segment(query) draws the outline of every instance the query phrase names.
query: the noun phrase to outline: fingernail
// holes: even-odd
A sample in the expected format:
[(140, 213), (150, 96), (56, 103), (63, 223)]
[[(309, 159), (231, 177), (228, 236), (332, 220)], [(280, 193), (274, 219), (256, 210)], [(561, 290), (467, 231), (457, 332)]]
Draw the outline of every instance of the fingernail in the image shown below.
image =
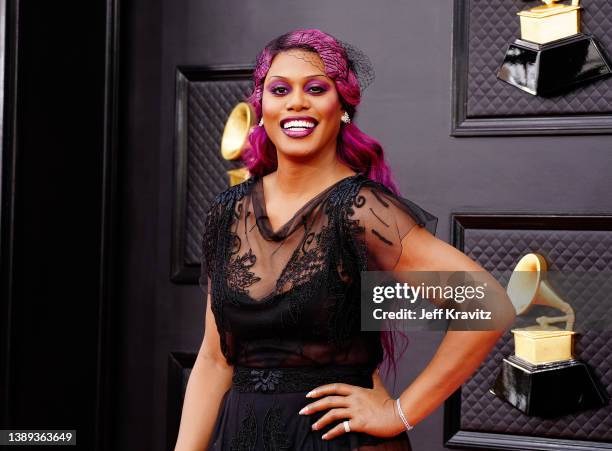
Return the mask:
[(308, 397), (311, 397), (315, 395), (316, 391), (317, 390), (313, 390), (309, 392), (304, 396)]
[(325, 435), (322, 435), (322, 439), (327, 439), (327, 434), (323, 434)]
[(301, 415), (305, 414), (308, 410), (308, 407), (305, 407), (303, 408), (299, 411), (300, 416)]
[(315, 430), (318, 428), (317, 422), (316, 424), (315, 422), (312, 426), (312, 429)]

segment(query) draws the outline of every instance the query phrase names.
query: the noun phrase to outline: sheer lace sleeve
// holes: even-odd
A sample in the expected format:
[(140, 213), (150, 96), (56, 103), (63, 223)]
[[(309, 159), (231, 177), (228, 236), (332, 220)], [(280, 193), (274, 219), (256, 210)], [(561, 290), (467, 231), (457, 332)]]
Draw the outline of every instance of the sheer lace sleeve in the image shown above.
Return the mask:
[(216, 257), (216, 250), (218, 239), (219, 225), (219, 217), (222, 210), (221, 198), (218, 194), (210, 205), (204, 216), (203, 227), (203, 231), (201, 241), (201, 249), (199, 285), (203, 292), (207, 293), (207, 278), (212, 276), (212, 270), (215, 266)]
[(368, 180), (366, 184), (362, 185), (350, 200), (346, 213), (346, 219), (348, 227), (349, 239), (358, 262), (361, 271), (392, 271), (402, 254), (402, 240), (412, 229), (416, 225), (424, 227), (435, 236), (437, 224), (437, 218), (413, 202), (395, 194), (382, 184)]

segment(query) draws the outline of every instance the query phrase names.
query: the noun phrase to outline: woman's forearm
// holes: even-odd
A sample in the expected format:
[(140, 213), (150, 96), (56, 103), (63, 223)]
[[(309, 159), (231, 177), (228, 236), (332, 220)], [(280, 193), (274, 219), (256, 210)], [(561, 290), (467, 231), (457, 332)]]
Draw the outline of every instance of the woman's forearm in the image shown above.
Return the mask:
[(174, 451), (202, 451), (207, 448), (218, 414), (221, 401), (226, 391), (230, 388), (233, 368), (220, 364), (213, 359), (204, 357), (198, 357), (189, 377), (183, 406), (179, 432)]
[[(472, 375), (490, 352), (493, 347), (503, 333), (499, 331), (448, 331), (431, 361), (407, 389), (400, 396), (400, 402), (404, 415), (409, 423), (414, 426), (432, 412)], [(404, 425), (397, 415), (397, 433), (404, 432)]]

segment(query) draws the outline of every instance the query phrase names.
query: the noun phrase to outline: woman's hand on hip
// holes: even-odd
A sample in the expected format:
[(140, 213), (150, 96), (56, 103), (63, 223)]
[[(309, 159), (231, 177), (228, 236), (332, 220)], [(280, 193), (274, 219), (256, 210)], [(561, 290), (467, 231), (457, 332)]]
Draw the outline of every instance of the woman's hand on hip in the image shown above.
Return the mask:
[(380, 378), (378, 369), (373, 374), (373, 388), (366, 388), (359, 386), (342, 383), (335, 383), (318, 386), (306, 395), (310, 398), (321, 398), (316, 401), (305, 406), (299, 413), (303, 415), (308, 415), (321, 410), (331, 409), (313, 424), (313, 430), (318, 430), (335, 421), (340, 422), (323, 435), (322, 439), (332, 439), (347, 432), (343, 423), (346, 419), (351, 432), (360, 432), (379, 437), (391, 437), (397, 435), (405, 430), (403, 423), (397, 412), (395, 405), (395, 400), (391, 398)]

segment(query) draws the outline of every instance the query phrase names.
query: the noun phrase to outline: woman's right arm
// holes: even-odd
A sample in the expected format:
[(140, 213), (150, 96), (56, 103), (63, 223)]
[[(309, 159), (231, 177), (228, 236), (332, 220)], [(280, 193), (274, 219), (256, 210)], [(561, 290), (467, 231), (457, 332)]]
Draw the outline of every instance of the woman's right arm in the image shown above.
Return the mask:
[[(174, 451), (202, 451), (207, 448), (219, 411), (220, 404), (224, 394), (231, 386), (233, 367), (229, 365), (221, 351), (219, 335), (211, 308), (211, 297), (209, 288), (207, 299), (204, 338), (195, 363), (188, 380), (178, 436)], [(207, 287), (212, 285), (209, 277)]]

